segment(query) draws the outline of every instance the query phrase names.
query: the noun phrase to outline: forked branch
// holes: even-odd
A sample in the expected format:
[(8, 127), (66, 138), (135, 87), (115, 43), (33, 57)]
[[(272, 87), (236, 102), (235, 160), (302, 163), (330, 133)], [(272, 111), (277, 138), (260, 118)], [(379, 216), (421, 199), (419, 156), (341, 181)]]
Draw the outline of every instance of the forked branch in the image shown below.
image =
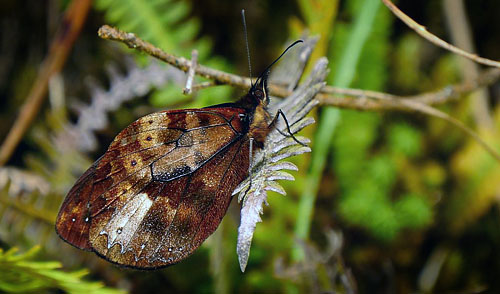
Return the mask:
[(450, 44), (431, 33), (423, 26), (419, 24), (412, 19), (400, 10), (389, 0), (382, 0), (383, 3), (400, 19), (418, 34), (432, 43), (436, 45), (459, 55), (467, 58), (484, 65), (500, 68), (500, 62), (478, 56), (478, 55), (468, 52)]
[[(489, 153), (500, 163), (500, 154), (483, 140), (471, 129), (458, 120), (431, 106), (448, 102), (482, 87), (490, 85), (500, 79), (500, 69), (485, 71), (474, 83), (466, 82), (446, 87), (438, 91), (407, 97), (397, 96), (381, 92), (325, 86), (316, 96), (320, 104), (348, 109), (365, 110), (390, 110), (420, 112), (425, 114), (443, 119), (460, 129), (477, 141)], [(194, 70), (195, 74), (213, 80), (215, 84), (227, 84), (246, 89), (251, 86), (251, 79), (217, 70), (198, 64), (191, 66), (191, 61), (185, 58), (176, 56), (165, 52), (151, 44), (139, 38), (132, 33), (128, 33), (112, 27), (105, 25), (99, 29), (98, 33), (101, 38), (117, 41), (124, 43), (129, 47), (144, 52), (185, 72)], [(270, 83), (269, 87), (272, 95), (278, 97), (287, 97), (293, 93), (282, 85)], [(397, 9), (390, 1), (382, 0), (391, 8)], [(465, 54), (470, 58), (476, 61), (486, 59), (472, 56)], [(460, 50), (460, 55), (464, 55), (463, 51), (457, 48), (451, 51)], [(496, 62), (490, 60), (491, 65), (495, 66)], [(433, 35), (424, 30), (426, 36)], [(435, 35), (432, 39), (439, 39)], [(448, 45), (452, 46), (441, 40)]]

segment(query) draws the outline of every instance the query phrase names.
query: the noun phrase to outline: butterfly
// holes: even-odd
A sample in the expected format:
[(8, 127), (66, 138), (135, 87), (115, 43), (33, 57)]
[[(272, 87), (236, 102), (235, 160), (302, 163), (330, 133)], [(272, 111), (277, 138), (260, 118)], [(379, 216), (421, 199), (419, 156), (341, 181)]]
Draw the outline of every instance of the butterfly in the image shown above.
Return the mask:
[(150, 114), (138, 119), (123, 130), (115, 137), (105, 153), (81, 176), (70, 190), (62, 204), (56, 222), (56, 232), (63, 240), (80, 249), (91, 251), (111, 262), (122, 266), (143, 269), (155, 269), (175, 264), (192, 254), (216, 229), (227, 211), (234, 190), (248, 175), (253, 152), (262, 147), (268, 134), (274, 128), (280, 115), (285, 119), (291, 137), (301, 144), (291, 133), (283, 112), (279, 111), (273, 118), (267, 109), (269, 102), (269, 93), (267, 83), (270, 68), (292, 47), (303, 41), (299, 40), (290, 45), (255, 81), (248, 92), (236, 102), (216, 105), (198, 109), (168, 110)]

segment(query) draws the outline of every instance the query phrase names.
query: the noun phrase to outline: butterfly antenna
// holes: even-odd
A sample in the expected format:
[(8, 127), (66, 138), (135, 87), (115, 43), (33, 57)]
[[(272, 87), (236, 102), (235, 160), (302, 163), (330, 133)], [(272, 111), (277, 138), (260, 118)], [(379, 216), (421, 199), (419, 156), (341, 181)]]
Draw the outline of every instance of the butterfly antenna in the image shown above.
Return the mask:
[(258, 81), (264, 77), (271, 67), (278, 61), (279, 61), (282, 56), (290, 49), (299, 43), (301, 43), (304, 41), (302, 40), (297, 40), (290, 45), (282, 52), (280, 56), (276, 59), (262, 72), (257, 79), (255, 84), (258, 84)]
[(242, 20), (244, 31), (245, 42), (247, 54), (248, 63), (251, 86), (253, 87), (252, 79), (252, 75), (251, 64), (249, 47), (248, 40), (247, 28), (246, 24), (245, 11), (243, 8), (241, 12), (242, 16)]

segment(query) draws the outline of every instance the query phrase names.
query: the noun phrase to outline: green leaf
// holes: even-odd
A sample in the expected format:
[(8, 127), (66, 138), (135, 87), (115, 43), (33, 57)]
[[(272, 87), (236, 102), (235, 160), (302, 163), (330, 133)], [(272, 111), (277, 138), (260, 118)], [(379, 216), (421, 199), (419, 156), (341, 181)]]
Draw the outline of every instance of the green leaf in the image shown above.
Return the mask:
[(412, 229), (419, 229), (425, 227), (431, 223), (432, 219), (432, 210), (430, 205), (426, 199), (420, 195), (416, 194), (407, 194), (397, 201), (395, 205), (395, 210), (397, 218), (401, 226)]
[(422, 150), (422, 136), (419, 130), (403, 122), (399, 122), (401, 123), (394, 124), (389, 128), (387, 136), (388, 136), (388, 142), (389, 146), (394, 153), (399, 153), (409, 157), (415, 157), (421, 154)]
[(112, 294), (125, 293), (122, 290), (107, 288), (100, 282), (91, 282), (81, 279), (89, 273), (86, 269), (72, 272), (66, 272), (61, 269), (61, 263), (54, 261), (39, 261), (35, 260), (35, 254), (40, 251), (40, 246), (35, 246), (27, 252), (23, 254), (17, 254), (17, 249), (13, 248), (6, 252), (0, 249), (0, 291), (7, 293), (26, 293), (30, 292), (35, 293), (56, 289), (68, 293), (80, 294), (81, 293), (99, 293)]

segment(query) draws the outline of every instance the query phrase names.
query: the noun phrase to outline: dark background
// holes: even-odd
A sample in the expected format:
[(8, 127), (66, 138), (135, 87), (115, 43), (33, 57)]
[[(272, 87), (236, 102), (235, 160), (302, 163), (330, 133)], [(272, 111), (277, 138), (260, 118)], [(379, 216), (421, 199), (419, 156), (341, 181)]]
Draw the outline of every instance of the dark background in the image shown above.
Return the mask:
[[(330, 61), (328, 84), (333, 85), (335, 77), (342, 74), (338, 67), (355, 23), (366, 1), (308, 1), (138, 1), (136, 7), (129, 1), (94, 1), (81, 32), (30, 128), (6, 165), (2, 167), (5, 186), (0, 196), (9, 200), (0, 202), (1, 231), (0, 238), (2, 248), (19, 247), (22, 252), (38, 244), (43, 248), (35, 260), (59, 260), (66, 271), (88, 267), (91, 280), (101, 280), (108, 286), (136, 293), (180, 292), (275, 293), (335, 292), (346, 293), (356, 285), (360, 293), (495, 293), (500, 291), (500, 213), (500, 165), (473, 140), (455, 127), (438, 119), (414, 112), (342, 110), (340, 122), (331, 128), (335, 136), (331, 143), (315, 137), (316, 125), (302, 132), (313, 140), (312, 147), (326, 143), (329, 152), (321, 175), (308, 237), (301, 248), (295, 234), (301, 199), (310, 170), (311, 154), (294, 158), (301, 171), (293, 173), (297, 181), (283, 184), (288, 193), (286, 197), (270, 194), (270, 205), (264, 208), (263, 222), (257, 225), (247, 272), (240, 272), (235, 251), (240, 206), (234, 201), (221, 227), (195, 254), (180, 264), (160, 271), (146, 272), (116, 268), (92, 255), (74, 250), (57, 238), (50, 224), (31, 211), (41, 211), (54, 218), (63, 197), (79, 175), (104, 152), (115, 135), (129, 123), (141, 116), (160, 109), (198, 107), (234, 100), (245, 91), (226, 86), (205, 90), (192, 96), (182, 96), (179, 84), (169, 82), (159, 87), (151, 87), (145, 95), (122, 102), (116, 110), (104, 112), (108, 120), (101, 129), (91, 131), (97, 143), (94, 149), (61, 149), (65, 139), (55, 140), (65, 127), (78, 122), (80, 110), (93, 101), (98, 88), (113, 96), (114, 76), (108, 72), (111, 65), (122, 79), (130, 75), (130, 62), (140, 67), (149, 67), (150, 59), (119, 44), (98, 38), (97, 29), (105, 23), (132, 32), (169, 52), (188, 57), (193, 48), (201, 51), (200, 63), (247, 77), (248, 67), (240, 10), (245, 9), (254, 76), (278, 56), (284, 46), (308, 31), (323, 38), (325, 46), (317, 49), (313, 58), (326, 55)], [(349, 87), (374, 90), (399, 95), (414, 95), (440, 89), (465, 80), (467, 69), (455, 55), (423, 39), (390, 13), (384, 5), (380, 5), (356, 66), (356, 71)], [(11, 128), (47, 56), (65, 10), (73, 1), (5, 0), (0, 5), (0, 139), (4, 139)], [(465, 95), (438, 108), (468, 125), (498, 151), (500, 144), (500, 85), (497, 81), (485, 89), (486, 110), (481, 114), (492, 122), (485, 125), (477, 116), (474, 104), (477, 94)], [(500, 61), (500, 1), (484, 1), (464, 1), (471, 39), (478, 55)], [(397, 1), (399, 8), (442, 39), (452, 42), (452, 28), (445, 17), (458, 18), (440, 1), (407, 1)], [(327, 236), (332, 230), (343, 236), (343, 249), (327, 259), (321, 254), (331, 248)], [(296, 259), (292, 253), (299, 247), (320, 258)], [(10, 167), (33, 176), (35, 180), (12, 176)], [(170, 14), (177, 2), (185, 6), (181, 17)], [(323, 110), (320, 106), (312, 115), (321, 123)], [(197, 25), (185, 33), (179, 34), (191, 20)], [(353, 275), (350, 283), (341, 282), (350, 270)], [(310, 20), (306, 17), (305, 7), (312, 7)], [(24, 212), (11, 203), (30, 208)], [(321, 15), (330, 9), (335, 17)], [(486, 70), (485, 66), (475, 65), (478, 72)], [(172, 34), (162, 39), (158, 33)], [(13, 191), (14, 182), (21, 188)], [(57, 285), (45, 291), (56, 291)]]

